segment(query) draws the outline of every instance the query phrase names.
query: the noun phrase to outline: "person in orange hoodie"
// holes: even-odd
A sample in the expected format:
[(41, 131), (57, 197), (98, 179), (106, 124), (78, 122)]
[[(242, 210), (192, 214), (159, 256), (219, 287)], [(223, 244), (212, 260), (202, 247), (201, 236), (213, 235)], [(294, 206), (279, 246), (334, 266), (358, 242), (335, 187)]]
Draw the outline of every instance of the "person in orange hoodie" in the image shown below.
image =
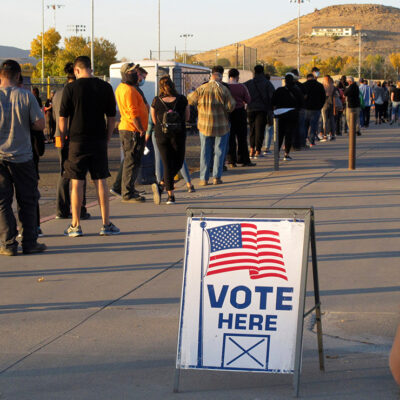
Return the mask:
[(121, 117), (119, 127), (120, 139), (124, 154), (121, 191), (122, 201), (129, 203), (144, 202), (145, 198), (135, 189), (135, 182), (138, 174), (145, 145), (145, 135), (148, 124), (148, 109), (141, 94), (136, 87), (138, 80), (138, 73), (134, 63), (126, 63), (122, 65), (120, 72), (122, 80), (116, 90), (115, 94)]

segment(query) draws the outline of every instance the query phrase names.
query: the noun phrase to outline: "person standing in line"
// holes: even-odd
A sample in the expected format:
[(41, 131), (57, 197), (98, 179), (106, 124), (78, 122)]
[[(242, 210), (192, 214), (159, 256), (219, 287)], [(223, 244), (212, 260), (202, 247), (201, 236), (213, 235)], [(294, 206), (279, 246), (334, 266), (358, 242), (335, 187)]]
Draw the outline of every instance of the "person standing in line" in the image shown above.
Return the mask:
[(250, 161), (247, 140), (247, 114), (245, 109), (245, 105), (249, 104), (251, 100), (248, 90), (245, 85), (239, 83), (239, 71), (234, 68), (230, 69), (228, 74), (229, 78), (229, 89), (236, 103), (234, 111), (229, 114), (229, 118), (231, 126), (229, 141), (229, 151), (227, 157), (228, 163), (231, 168), (235, 168), (238, 163), (244, 166), (254, 166), (255, 164)]
[[(178, 94), (174, 84), (169, 76), (163, 76), (159, 82), (159, 96), (155, 97), (152, 103), (151, 110), (152, 121), (155, 126), (155, 135), (158, 148), (161, 156), (164, 173), (164, 182), (168, 195), (167, 204), (175, 204), (174, 185), (174, 177), (182, 167), (184, 161), (186, 137), (186, 123), (190, 117), (190, 110), (186, 97)], [(162, 188), (153, 183), (153, 191), (156, 200), (155, 203), (160, 205)]]
[[(137, 75), (133, 74), (133, 76), (136, 83), (132, 84), (142, 97), (144, 103), (149, 113), (150, 108), (146, 98), (141, 88), (144, 86), (148, 72), (142, 67), (138, 64), (136, 64), (133, 71)], [(113, 184), (110, 190), (110, 193), (118, 197), (122, 197), (121, 191), (122, 177), (123, 174), (124, 154), (122, 147), (121, 148), (121, 163), (117, 175)], [(121, 81), (123, 82), (124, 77)], [(133, 65), (133, 63), (129, 63)]]
[[(267, 115), (267, 124), (265, 129), (264, 140), (265, 148), (263, 152), (263, 155), (268, 155), (270, 152), (270, 148), (272, 141), (274, 125), (273, 118), (273, 112), (272, 107), (271, 107)], [(270, 97), (272, 100), (272, 96), (275, 89), (271, 82), (271, 85), (269, 86), (270, 90)], [(271, 79), (270, 74), (266, 73), (265, 76), (266, 78), (270, 83)]]
[(300, 75), (298, 69), (293, 69), (291, 72), (294, 76), (296, 86), (299, 90), (303, 97), (303, 99), (299, 107), (299, 114), (298, 125), (296, 133), (293, 142), (293, 149), (298, 151), (306, 148), (305, 119), (305, 89), (303, 84), (299, 81)]
[(356, 122), (356, 132), (357, 136), (361, 135), (359, 122), (360, 124), (360, 110), (361, 106), (360, 99), (360, 92), (358, 86), (353, 77), (347, 77), (348, 86), (344, 92), (347, 102), (347, 111), (346, 116), (347, 124), (350, 128), (350, 115), (353, 114)]
[[(68, 157), (69, 140), (68, 135), (69, 127), (67, 123), (67, 133), (64, 139), (64, 146), (62, 146), (60, 134), (59, 124), (60, 110), (64, 87), (55, 93), (52, 99), (52, 113), (55, 126), (54, 142), (58, 153), (60, 165), (60, 172), (56, 189), (56, 219), (67, 219), (71, 218), (71, 203), (69, 185), (70, 187), (70, 180), (64, 176), (65, 174), (64, 163)], [(83, 191), (83, 198), (80, 219), (85, 220), (89, 219), (92, 216), (87, 212), (86, 205), (86, 179), (85, 179)], [(73, 63), (71, 61), (65, 65), (64, 70), (67, 76), (67, 84), (75, 82), (76, 78), (74, 74)]]
[(305, 94), (305, 133), (308, 137), (310, 142), (311, 147), (315, 145), (315, 141), (317, 137), (318, 133), (318, 125), (321, 114), (321, 110), (325, 102), (326, 97), (324, 88), (322, 84), (315, 79), (314, 74), (307, 74), (307, 80), (304, 84)]
[(384, 100), (385, 92), (380, 81), (379, 80), (373, 90), (373, 96), (375, 107), (375, 124), (380, 124), (385, 122), (384, 119)]
[[(159, 151), (154, 131), (155, 126), (150, 115), (149, 118), (148, 128), (146, 132), (145, 140), (146, 146), (149, 140), (152, 142), (154, 151), (155, 175), (157, 184), (161, 185), (161, 190), (163, 191), (165, 186), (163, 165), (162, 163), (160, 151)], [(182, 167), (179, 172), (181, 173), (182, 177), (185, 181), (187, 190), (189, 193), (193, 193), (196, 191), (192, 183), (189, 169), (186, 162), (184, 159)], [(160, 189), (153, 184), (152, 187), (153, 191)]]
[(121, 119), (119, 125), (119, 131), (123, 153), (123, 164), (121, 190), (122, 202), (135, 203), (145, 202), (145, 198), (135, 189), (135, 183), (138, 175), (145, 146), (145, 135), (148, 124), (148, 109), (143, 94), (139, 92), (137, 84), (138, 80), (138, 73), (134, 63), (124, 63), (121, 68), (121, 74), (122, 80), (115, 92), (119, 110), (121, 115)]
[(335, 140), (335, 132), (336, 128), (334, 110), (334, 93), (335, 89), (333, 79), (329, 75), (325, 75), (323, 79), (323, 84), (325, 91), (326, 97), (324, 105), (322, 109), (323, 129), (324, 134), (321, 142), (329, 140)]
[(227, 148), (229, 137), (229, 113), (233, 111), (236, 104), (228, 88), (222, 84), (222, 74), (218, 72), (213, 72), (208, 83), (203, 84), (188, 96), (188, 101), (190, 105), (198, 106), (198, 127), (201, 145), (200, 164), (200, 186), (204, 186), (208, 185), (211, 163), (211, 157), (212, 151), (214, 151), (213, 174), (213, 184), (219, 184), (223, 183), (221, 179)]
[(274, 114), (278, 117), (279, 137), (279, 149), (281, 148), (284, 140), (285, 140), (285, 151), (283, 161), (289, 161), (293, 158), (289, 155), (294, 136), (296, 133), (298, 117), (298, 109), (302, 103), (302, 94), (296, 86), (293, 74), (289, 72), (285, 76), (285, 86), (278, 88), (274, 93), (272, 99), (272, 105), (274, 108)]
[(382, 89), (384, 90), (383, 94), (384, 92), (383, 101), (384, 99), (383, 107), (383, 111), (384, 121), (385, 123), (389, 121), (389, 117), (388, 113), (389, 111), (389, 107), (390, 95), (387, 83), (385, 80), (382, 84)]
[(17, 233), (17, 225), (12, 206), (15, 190), (19, 218), (22, 228), (22, 250), (24, 254), (40, 253), (46, 251), (46, 245), (37, 242), (38, 233), (37, 228), (37, 209), (39, 196), (37, 174), (33, 159), (30, 129), (39, 131), (44, 129), (45, 123), (44, 117), (34, 96), (28, 91), (18, 87), (21, 74), (21, 67), (16, 61), (9, 59), (3, 62), (0, 67), (0, 255), (15, 256), (18, 250)]
[(335, 120), (336, 126), (335, 135), (338, 136), (342, 136), (342, 130), (343, 122), (342, 124), (344, 110), (346, 101), (345, 98), (343, 89), (341, 88), (340, 81), (336, 79), (335, 84), (335, 88), (337, 95), (337, 100), (339, 103), (339, 107), (335, 107)]
[(46, 143), (53, 143), (54, 141), (55, 127), (55, 122), (53, 118), (52, 107), (52, 102), (54, 97), (55, 91), (51, 90), (50, 98), (46, 100), (43, 110), (44, 110), (46, 126), (45, 129), (47, 135), (47, 139)]
[(392, 90), (391, 96), (392, 106), (392, 112), (390, 125), (391, 125), (397, 121), (399, 121), (400, 124), (400, 81), (398, 81), (396, 86), (397, 87)]
[(372, 97), (372, 90), (368, 84), (368, 81), (362, 78), (360, 79), (360, 83), (359, 90), (364, 102), (364, 107), (365, 108), (360, 111), (360, 123), (361, 127), (369, 128), (370, 117), (370, 113)]
[(274, 90), (273, 86), (270, 81), (268, 81), (264, 74), (264, 68), (261, 64), (254, 67), (254, 78), (244, 83), (250, 94), (251, 100), (247, 107), (247, 114), (250, 131), (250, 158), (256, 159), (262, 156), (261, 150), (264, 139), (268, 113), (272, 110), (271, 101), (271, 96)]
[(114, 235), (121, 232), (109, 219), (109, 201), (107, 183), (106, 179), (110, 176), (108, 165), (107, 147), (114, 129), (116, 110), (116, 104), (114, 94), (111, 85), (97, 78), (93, 77), (90, 58), (86, 56), (78, 56), (74, 62), (74, 73), (77, 80), (65, 86), (61, 102), (59, 124), (61, 142), (63, 146), (68, 133), (69, 141), (68, 158), (64, 163), (66, 179), (71, 179), (71, 201), (72, 219), (71, 223), (64, 232), (65, 236), (76, 237), (83, 235), (80, 223), (85, 178), (88, 170), (95, 185), (102, 218), (101, 236)]

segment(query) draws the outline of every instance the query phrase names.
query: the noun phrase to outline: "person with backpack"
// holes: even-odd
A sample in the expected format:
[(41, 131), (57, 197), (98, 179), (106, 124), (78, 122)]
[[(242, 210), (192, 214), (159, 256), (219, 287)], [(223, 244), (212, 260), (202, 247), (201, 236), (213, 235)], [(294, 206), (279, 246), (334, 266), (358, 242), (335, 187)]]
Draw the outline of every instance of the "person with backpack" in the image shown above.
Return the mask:
[[(164, 182), (168, 195), (167, 204), (175, 204), (174, 185), (174, 177), (182, 167), (184, 161), (186, 137), (186, 122), (190, 117), (190, 110), (186, 97), (178, 94), (173, 82), (169, 76), (163, 76), (159, 82), (159, 95), (154, 98), (151, 107), (151, 114), (152, 120), (155, 126), (155, 137), (160, 154), (164, 170)], [(161, 185), (153, 184), (153, 192), (156, 204), (160, 204), (163, 189)]]

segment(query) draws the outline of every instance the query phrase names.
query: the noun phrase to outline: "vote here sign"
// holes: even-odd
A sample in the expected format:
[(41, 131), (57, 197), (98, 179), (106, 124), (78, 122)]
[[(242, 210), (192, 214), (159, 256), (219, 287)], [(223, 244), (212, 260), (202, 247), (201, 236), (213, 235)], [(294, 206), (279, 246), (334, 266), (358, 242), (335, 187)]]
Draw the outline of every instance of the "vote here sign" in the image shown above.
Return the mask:
[(304, 221), (270, 219), (214, 218), (189, 218), (188, 220), (177, 359), (177, 368), (209, 369), (285, 373), (293, 373), (299, 312), (299, 302), (305, 226)]

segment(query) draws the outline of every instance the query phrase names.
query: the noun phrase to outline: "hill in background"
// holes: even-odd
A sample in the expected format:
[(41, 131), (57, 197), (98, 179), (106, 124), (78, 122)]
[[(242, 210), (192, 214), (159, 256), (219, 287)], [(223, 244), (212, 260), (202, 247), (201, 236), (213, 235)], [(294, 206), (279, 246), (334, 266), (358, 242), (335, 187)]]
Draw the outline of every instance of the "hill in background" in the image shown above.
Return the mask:
[[(363, 39), (362, 49), (364, 56), (368, 54), (376, 54), (387, 55), (391, 53), (400, 51), (400, 9), (376, 4), (350, 4), (344, 5), (330, 6), (301, 17), (301, 64), (309, 62), (315, 57), (323, 59), (333, 56), (353, 56), (358, 57), (358, 37), (311, 37), (312, 26), (353, 26), (357, 29), (362, 29)], [(257, 60), (267, 61), (275, 58), (287, 65), (297, 65), (297, 18), (289, 22), (261, 35), (239, 42), (246, 46), (257, 48)], [(236, 65), (237, 43), (196, 55), (197, 60), (207, 65), (214, 64), (217, 51), (219, 59), (224, 58), (228, 59), (232, 65)]]
[(25, 50), (14, 47), (8, 46), (1, 46), (0, 44), (0, 62), (10, 58), (15, 60), (22, 64), (29, 63), (35, 66), (38, 62), (39, 61), (32, 57), (30, 57), (30, 50)]

